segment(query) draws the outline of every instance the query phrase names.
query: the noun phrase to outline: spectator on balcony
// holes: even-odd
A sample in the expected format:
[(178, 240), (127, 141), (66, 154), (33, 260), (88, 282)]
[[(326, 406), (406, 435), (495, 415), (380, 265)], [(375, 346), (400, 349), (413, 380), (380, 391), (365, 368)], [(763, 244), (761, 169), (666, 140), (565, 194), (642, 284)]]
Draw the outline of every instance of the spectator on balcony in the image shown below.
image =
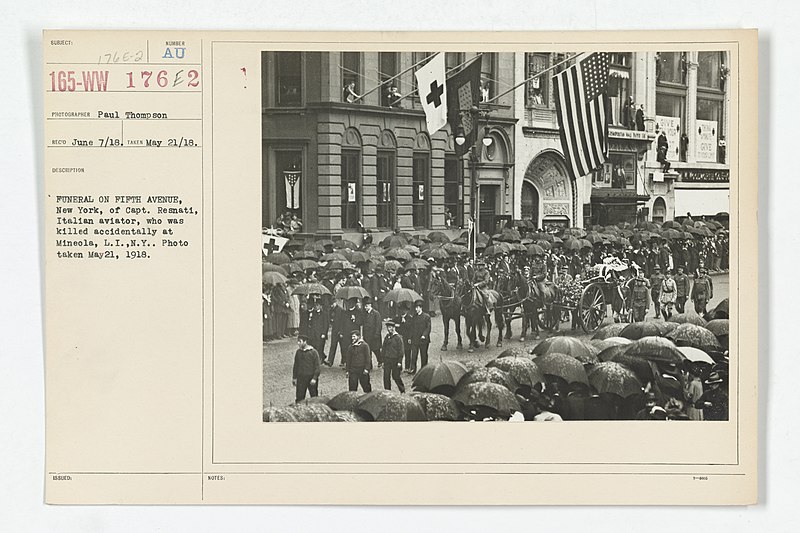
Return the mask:
[(345, 101), (349, 103), (355, 103), (361, 98), (356, 92), (356, 85), (355, 81), (351, 81), (343, 88), (343, 96)]
[(644, 106), (642, 103), (637, 110), (636, 108), (635, 117), (635, 129), (638, 131), (645, 131), (644, 118)]
[(387, 92), (386, 97), (387, 106), (391, 108), (402, 108), (401, 101), (403, 96), (395, 85), (391, 85)]
[(630, 129), (635, 129), (635, 104), (632, 96), (629, 96), (623, 106), (622, 113), (622, 123), (625, 128)]
[(671, 165), (667, 158), (668, 151), (669, 145), (665, 132), (662, 130), (657, 140), (657, 160), (661, 165), (663, 171), (667, 171), (670, 169)]

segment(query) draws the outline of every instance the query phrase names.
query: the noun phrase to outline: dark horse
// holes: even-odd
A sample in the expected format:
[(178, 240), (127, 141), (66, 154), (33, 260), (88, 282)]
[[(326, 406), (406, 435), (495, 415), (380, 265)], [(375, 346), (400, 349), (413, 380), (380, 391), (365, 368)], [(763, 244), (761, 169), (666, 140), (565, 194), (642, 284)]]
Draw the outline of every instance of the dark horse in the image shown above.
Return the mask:
[[(491, 340), (491, 331), (492, 325), (491, 312), (494, 312), (499, 331), (498, 340), (498, 346), (502, 346), (502, 329), (505, 322), (502, 312), (502, 308), (498, 304), (500, 297), (495, 290), (482, 291), (473, 285), (466, 290), (461, 299), (462, 303), (461, 312), (465, 318), (467, 333), (470, 342), (468, 350), (470, 352), (479, 347), (478, 338), (482, 343), (485, 339), (485, 346), (489, 347)], [(482, 333), (486, 326), (486, 336)]]
[(460, 282), (456, 282), (455, 286), (447, 281), (445, 272), (440, 269), (434, 269), (431, 273), (430, 290), (432, 295), (439, 299), (439, 306), (442, 318), (444, 329), (444, 340), (441, 349), (446, 352), (449, 340), (449, 326), (451, 319), (454, 323), (456, 336), (458, 341), (457, 348), (462, 350), (461, 319), (461, 310), (462, 302), (459, 293), (459, 288)]
[[(558, 322), (560, 318), (558, 310), (553, 307), (553, 302), (560, 300), (558, 287), (552, 284), (544, 284), (540, 291), (536, 281), (529, 280), (520, 270), (513, 274), (509, 284), (510, 299), (522, 306), (522, 329), (520, 341), (525, 342), (529, 324), (537, 340), (539, 336), (540, 314), (546, 323)], [(512, 304), (507, 308), (507, 312), (513, 311), (517, 306)]]

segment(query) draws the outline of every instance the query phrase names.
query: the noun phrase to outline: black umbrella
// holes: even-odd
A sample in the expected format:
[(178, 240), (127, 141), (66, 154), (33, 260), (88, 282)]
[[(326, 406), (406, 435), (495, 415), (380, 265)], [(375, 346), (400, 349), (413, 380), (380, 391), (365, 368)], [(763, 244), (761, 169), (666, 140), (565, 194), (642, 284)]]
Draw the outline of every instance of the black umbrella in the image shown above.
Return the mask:
[(427, 417), (416, 399), (408, 395), (392, 391), (375, 391), (366, 394), (359, 400), (354, 409), (355, 412), (359, 412), (369, 416), (375, 421), (426, 421)]
[(471, 383), (460, 388), (452, 398), (456, 401), (467, 407), (485, 407), (490, 408), (507, 417), (516, 411), (520, 411), (521, 409), (515, 395), (505, 387), (496, 383), (484, 382)]
[(460, 416), (458, 407), (454, 400), (445, 395), (426, 392), (411, 392), (410, 396), (418, 402), (425, 414), (428, 420), (447, 420), (452, 421), (459, 420)]
[(498, 384), (506, 388), (511, 392), (515, 392), (519, 386), (518, 382), (506, 372), (498, 368), (488, 368), (484, 367), (471, 370), (464, 376), (459, 384), (458, 391), (470, 384), (482, 382)]
[(443, 387), (451, 387), (454, 389), (468, 371), (466, 367), (460, 362), (447, 360), (431, 363), (421, 368), (414, 377), (412, 386), (416, 390), (423, 392), (427, 392), (437, 390)]
[(647, 336), (631, 344), (624, 353), (627, 355), (636, 356), (651, 361), (672, 364), (680, 364), (685, 358), (672, 341), (666, 338), (653, 336)]

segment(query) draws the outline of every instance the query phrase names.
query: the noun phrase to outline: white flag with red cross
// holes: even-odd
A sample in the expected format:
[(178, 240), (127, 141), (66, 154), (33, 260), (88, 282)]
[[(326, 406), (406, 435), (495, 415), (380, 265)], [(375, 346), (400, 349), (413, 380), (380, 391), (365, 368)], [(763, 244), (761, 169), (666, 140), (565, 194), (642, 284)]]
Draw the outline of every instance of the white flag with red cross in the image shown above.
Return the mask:
[(421, 105), (425, 113), (428, 133), (432, 135), (447, 124), (447, 102), (445, 58), (443, 53), (438, 53), (428, 62), (415, 72)]

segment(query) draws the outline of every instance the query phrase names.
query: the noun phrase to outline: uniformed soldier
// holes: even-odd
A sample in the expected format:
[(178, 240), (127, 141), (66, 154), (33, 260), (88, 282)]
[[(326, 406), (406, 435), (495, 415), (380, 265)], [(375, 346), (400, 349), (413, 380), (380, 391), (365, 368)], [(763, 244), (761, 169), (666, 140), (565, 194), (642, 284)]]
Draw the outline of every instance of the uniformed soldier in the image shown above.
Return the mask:
[(643, 322), (649, 305), (648, 299), (649, 293), (649, 289), (647, 285), (647, 281), (644, 277), (644, 270), (639, 270), (635, 279), (631, 297), (633, 313), (635, 322)]
[(651, 297), (654, 307), (656, 319), (660, 316), (660, 298), (662, 283), (665, 278), (661, 272), (660, 265), (656, 263), (653, 267), (653, 273), (650, 277), (650, 287)]
[(713, 297), (713, 283), (707, 275), (707, 269), (701, 265), (699, 269), (698, 277), (695, 280), (691, 292), (691, 298), (694, 304), (695, 311), (698, 315), (702, 316), (706, 314), (706, 308), (707, 304)]
[(689, 277), (684, 272), (684, 268), (680, 263), (677, 268), (677, 273), (674, 279), (676, 287), (676, 295), (675, 306), (678, 313), (685, 313), (685, 304), (690, 293), (690, 285), (691, 283)]

